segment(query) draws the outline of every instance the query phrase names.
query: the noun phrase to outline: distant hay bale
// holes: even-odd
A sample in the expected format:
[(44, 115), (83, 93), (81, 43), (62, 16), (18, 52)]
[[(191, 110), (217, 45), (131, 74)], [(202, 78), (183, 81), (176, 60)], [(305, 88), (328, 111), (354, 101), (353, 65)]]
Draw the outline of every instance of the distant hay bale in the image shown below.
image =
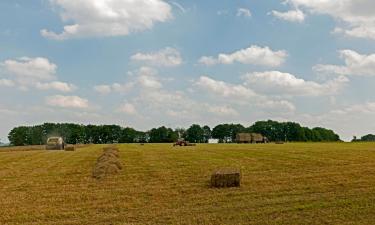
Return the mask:
[(239, 187), (241, 183), (241, 174), (239, 170), (235, 169), (227, 168), (223, 168), (225, 169), (221, 169), (214, 171), (211, 177), (211, 186), (214, 187), (220, 188), (231, 187)]
[(68, 145), (65, 147), (65, 151), (75, 151), (76, 149), (74, 145)]
[(92, 174), (93, 178), (100, 179), (105, 177), (108, 175), (112, 175), (116, 174), (122, 169), (122, 165), (120, 160), (119, 157), (119, 149), (113, 146), (109, 147), (107, 147), (103, 149), (103, 153), (99, 156), (93, 169), (93, 170)]

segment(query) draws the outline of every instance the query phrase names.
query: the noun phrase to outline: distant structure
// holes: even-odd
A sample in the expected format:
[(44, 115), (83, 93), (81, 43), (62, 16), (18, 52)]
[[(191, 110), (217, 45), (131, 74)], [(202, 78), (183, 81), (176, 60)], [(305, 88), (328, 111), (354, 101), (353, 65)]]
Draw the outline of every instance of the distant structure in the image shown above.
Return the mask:
[(236, 136), (236, 142), (240, 144), (241, 143), (268, 143), (268, 138), (262, 135), (263, 134), (255, 133), (238, 133)]
[(218, 144), (219, 143), (219, 139), (208, 139), (208, 143), (211, 144)]

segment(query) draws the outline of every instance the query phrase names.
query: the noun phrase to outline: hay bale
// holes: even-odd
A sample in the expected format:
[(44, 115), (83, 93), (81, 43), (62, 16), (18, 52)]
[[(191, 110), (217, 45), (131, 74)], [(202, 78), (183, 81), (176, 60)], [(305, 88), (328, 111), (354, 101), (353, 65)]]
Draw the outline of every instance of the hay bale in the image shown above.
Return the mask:
[(117, 174), (120, 170), (118, 164), (116, 164), (109, 162), (101, 162), (103, 163), (99, 163), (94, 167), (92, 176), (97, 179), (100, 179), (105, 177), (109, 175), (113, 175)]
[(108, 158), (119, 158), (116, 154), (108, 152), (105, 153), (103, 153), (99, 158), (98, 156), (97, 162), (99, 162)]
[(73, 145), (68, 145), (65, 147), (65, 151), (75, 151), (75, 146)]
[(120, 170), (122, 169), (122, 165), (120, 160), (118, 158), (108, 157), (106, 158), (102, 158), (102, 160), (97, 163), (100, 164), (109, 164), (114, 165)]
[(103, 153), (99, 156), (93, 169), (92, 176), (97, 179), (100, 179), (105, 177), (108, 175), (112, 175), (116, 174), (122, 169), (122, 165), (120, 160), (119, 157), (119, 149), (113, 146), (109, 147), (107, 147), (103, 149)]
[(214, 171), (211, 177), (211, 186), (214, 187), (220, 188), (231, 187), (239, 187), (241, 182), (241, 174), (239, 170), (235, 169), (227, 168), (223, 168), (225, 169), (221, 169)]

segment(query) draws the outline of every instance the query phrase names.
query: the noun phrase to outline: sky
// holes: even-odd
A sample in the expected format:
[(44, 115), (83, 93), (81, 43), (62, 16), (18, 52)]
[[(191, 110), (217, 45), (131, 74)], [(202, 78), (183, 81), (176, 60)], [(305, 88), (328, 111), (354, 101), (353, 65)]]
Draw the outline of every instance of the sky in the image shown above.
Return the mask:
[(7, 141), (7, 136), (11, 128), (22, 125), (35, 125), (47, 122), (69, 122), (87, 124), (116, 124), (144, 130), (163, 125), (174, 128), (187, 127), (194, 123), (213, 126), (222, 123), (239, 123), (248, 126), (259, 120), (295, 121), (304, 126), (329, 128), (338, 133), (343, 140), (350, 140), (354, 135), (361, 136), (375, 132), (375, 1), (371, 0), (204, 0), (4, 0), (0, 0), (0, 141)]

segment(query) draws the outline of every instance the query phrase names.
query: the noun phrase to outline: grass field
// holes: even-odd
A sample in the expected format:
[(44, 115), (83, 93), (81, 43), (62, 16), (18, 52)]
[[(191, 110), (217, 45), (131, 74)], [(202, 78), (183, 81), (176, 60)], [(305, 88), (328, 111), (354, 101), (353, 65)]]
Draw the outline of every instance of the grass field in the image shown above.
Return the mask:
[[(45, 151), (41, 150), (25, 151), (8, 151), (0, 150), (0, 224), (167, 224), (353, 224), (374, 224), (375, 218), (375, 144), (341, 144), (232, 145), (199, 145), (195, 147), (175, 148), (168, 144), (130, 145), (119, 145), (121, 159), (124, 167), (120, 174), (98, 180), (91, 178), (92, 168), (103, 146), (94, 145), (71, 152)], [(242, 172), (242, 184), (241, 188), (219, 189), (211, 189), (208, 182), (213, 169), (221, 167), (231, 167), (240, 168)]]

